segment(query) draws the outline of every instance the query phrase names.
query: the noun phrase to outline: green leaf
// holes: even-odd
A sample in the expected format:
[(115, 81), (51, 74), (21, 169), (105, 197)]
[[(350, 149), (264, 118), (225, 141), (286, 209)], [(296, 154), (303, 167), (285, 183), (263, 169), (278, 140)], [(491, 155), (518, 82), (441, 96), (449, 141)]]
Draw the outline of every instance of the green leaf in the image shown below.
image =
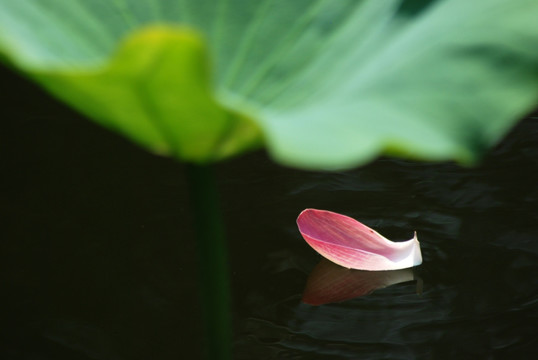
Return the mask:
[(127, 0), (0, 0), (0, 51), (8, 62), (36, 79), (51, 92), (100, 123), (123, 134), (155, 152), (171, 154), (183, 160), (198, 162), (214, 161), (265, 145), (274, 158), (283, 164), (312, 169), (340, 169), (360, 165), (384, 153), (426, 160), (455, 160), (469, 164), (502, 138), (517, 119), (538, 104), (538, 2), (534, 0), (439, 0), (435, 1), (361, 0), (155, 0), (149, 1)]
[(122, 133), (158, 153), (174, 155), (181, 159), (199, 162), (217, 160), (255, 146), (260, 142), (260, 133), (256, 125), (247, 118), (224, 108), (215, 102), (210, 86), (208, 59), (202, 39), (197, 34), (185, 29), (160, 28), (154, 27), (127, 39), (107, 64), (94, 71), (35, 72), (34, 76), (51, 91), (112, 129)]

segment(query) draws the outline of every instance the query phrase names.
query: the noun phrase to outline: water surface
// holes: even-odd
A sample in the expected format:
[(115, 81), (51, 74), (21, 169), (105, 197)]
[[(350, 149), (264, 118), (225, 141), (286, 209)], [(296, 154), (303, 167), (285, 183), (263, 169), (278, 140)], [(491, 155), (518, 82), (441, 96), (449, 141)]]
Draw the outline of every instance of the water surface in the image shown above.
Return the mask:
[[(428, 164), (383, 158), (356, 170), (337, 173), (306, 172), (277, 166), (261, 151), (217, 165), (217, 171), (230, 248), (234, 330), (234, 359), (533, 359), (538, 350), (538, 281), (538, 122), (529, 119), (521, 123), (478, 167), (464, 168), (451, 164)], [(7, 114), (0, 132), (2, 174), (0, 267), (1, 301), (0, 358), (9, 359), (200, 359), (201, 330), (193, 236), (183, 167), (172, 160), (153, 156), (80, 117), (20, 78), (7, 73), (1, 76), (13, 89), (2, 102)], [(308, 276), (321, 258), (301, 239), (294, 221), (301, 210), (310, 207), (335, 211), (354, 217), (393, 240), (406, 240), (417, 230), (425, 262), (414, 271), (423, 283), (421, 295), (414, 281), (397, 284), (351, 300), (318, 306), (300, 302)]]

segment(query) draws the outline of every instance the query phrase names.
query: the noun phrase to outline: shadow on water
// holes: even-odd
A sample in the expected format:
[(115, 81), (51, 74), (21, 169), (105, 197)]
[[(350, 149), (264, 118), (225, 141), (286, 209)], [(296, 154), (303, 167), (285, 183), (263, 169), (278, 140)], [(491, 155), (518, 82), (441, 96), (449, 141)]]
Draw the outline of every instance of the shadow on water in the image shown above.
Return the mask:
[[(338, 173), (304, 172), (277, 166), (262, 153), (250, 154), (217, 166), (231, 257), (235, 359), (531, 359), (538, 350), (537, 319), (538, 213), (538, 122), (526, 119), (477, 168), (463, 168), (450, 164), (430, 164), (382, 159), (360, 169)], [(154, 157), (88, 122), (13, 75), (2, 74), (12, 89), (5, 102), (10, 119), (5, 119), (0, 132), (2, 176), (0, 265), (1, 297), (0, 358), (7, 359), (199, 359), (201, 330), (193, 236), (183, 167), (170, 160)], [(418, 296), (415, 282), (401, 282), (346, 301), (315, 306), (301, 302), (307, 279), (320, 258), (301, 238), (294, 221), (301, 210), (308, 207), (332, 210), (352, 216), (391, 239), (405, 240), (417, 229), (425, 263), (413, 271), (423, 282), (423, 292)]]

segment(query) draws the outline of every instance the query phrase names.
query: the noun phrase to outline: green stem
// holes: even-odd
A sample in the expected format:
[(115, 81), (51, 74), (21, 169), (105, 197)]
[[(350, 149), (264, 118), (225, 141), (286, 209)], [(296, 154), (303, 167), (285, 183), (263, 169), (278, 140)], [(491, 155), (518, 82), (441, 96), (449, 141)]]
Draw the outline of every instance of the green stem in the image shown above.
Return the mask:
[(227, 248), (224, 231), (224, 226), (218, 203), (218, 192), (212, 166), (206, 165), (195, 165), (191, 164), (186, 167), (196, 232), (197, 248), (200, 280), (201, 298), (205, 332), (205, 354), (207, 359), (216, 360), (231, 359), (231, 308), (228, 261), (227, 256)]

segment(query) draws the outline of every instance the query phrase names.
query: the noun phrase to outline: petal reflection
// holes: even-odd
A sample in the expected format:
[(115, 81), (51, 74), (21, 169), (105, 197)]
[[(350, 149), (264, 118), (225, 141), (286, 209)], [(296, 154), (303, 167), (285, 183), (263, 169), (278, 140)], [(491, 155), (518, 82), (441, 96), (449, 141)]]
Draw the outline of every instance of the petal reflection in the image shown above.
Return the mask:
[(362, 296), (370, 293), (377, 289), (386, 287), (393, 284), (414, 280), (414, 276), (413, 269), (409, 268), (397, 270), (385, 271), (369, 271), (348, 269), (335, 264), (323, 258), (314, 268), (310, 274), (303, 294), (302, 301), (307, 304), (314, 305), (320, 305), (329, 303), (340, 302)]

